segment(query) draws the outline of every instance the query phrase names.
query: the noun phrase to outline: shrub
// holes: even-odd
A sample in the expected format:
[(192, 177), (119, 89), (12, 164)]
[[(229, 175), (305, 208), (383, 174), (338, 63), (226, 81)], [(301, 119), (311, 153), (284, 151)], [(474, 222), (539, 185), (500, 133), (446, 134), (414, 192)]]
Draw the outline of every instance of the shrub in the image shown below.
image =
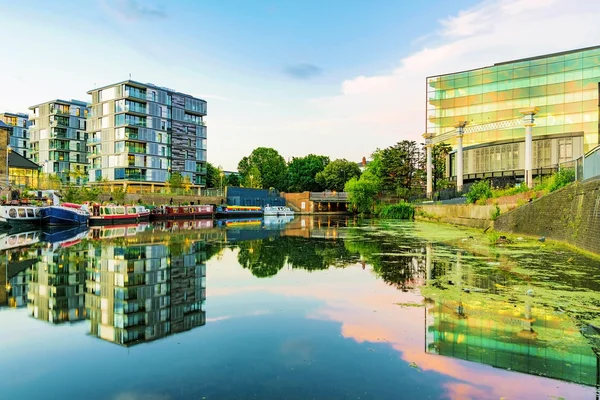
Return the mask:
[(563, 169), (552, 175), (552, 176), (548, 184), (548, 192), (552, 192), (561, 188), (575, 181), (575, 169)]
[(469, 191), (466, 196), (467, 203), (471, 204), (475, 203), (479, 200), (486, 200), (492, 197), (492, 192), (490, 186), (490, 182), (486, 180), (482, 180), (475, 183), (471, 186)]
[(380, 218), (397, 219), (414, 219), (415, 210), (413, 205), (409, 203), (405, 202), (401, 202), (401, 203), (383, 206), (378, 208), (377, 213)]
[(495, 207), (491, 214), (491, 219), (494, 221), (500, 216), (501, 212), (500, 208), (499, 208), (498, 204), (495, 204)]

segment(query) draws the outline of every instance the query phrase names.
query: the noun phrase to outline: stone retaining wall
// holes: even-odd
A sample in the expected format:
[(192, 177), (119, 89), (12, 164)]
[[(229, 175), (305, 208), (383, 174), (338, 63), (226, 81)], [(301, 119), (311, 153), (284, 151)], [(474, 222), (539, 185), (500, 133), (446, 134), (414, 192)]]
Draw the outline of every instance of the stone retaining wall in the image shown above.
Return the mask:
[[(415, 219), (430, 220), (476, 228), (486, 229), (492, 225), (492, 216), (496, 210), (496, 205), (486, 205), (464, 204), (453, 205), (445, 204), (427, 204), (416, 207)], [(505, 213), (517, 206), (510, 204), (500, 204), (498, 207), (501, 213)]]
[(577, 182), (522, 206), (499, 217), (494, 224), (494, 228), (499, 231), (538, 236), (543, 236), (557, 240), (564, 241), (588, 251), (600, 254), (600, 179)]

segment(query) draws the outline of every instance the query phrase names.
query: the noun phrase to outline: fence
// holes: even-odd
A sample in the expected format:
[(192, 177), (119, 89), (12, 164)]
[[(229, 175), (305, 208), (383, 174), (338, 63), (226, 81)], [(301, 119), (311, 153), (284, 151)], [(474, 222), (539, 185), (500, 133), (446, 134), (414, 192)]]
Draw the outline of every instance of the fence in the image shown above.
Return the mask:
[(558, 168), (559, 171), (564, 170), (573, 170), (575, 174), (574, 175), (574, 181), (580, 181), (584, 179), (584, 156), (577, 158), (577, 159), (561, 163), (559, 163)]
[(583, 179), (589, 179), (595, 177), (600, 176), (600, 146), (598, 146), (592, 150), (584, 156), (583, 165)]

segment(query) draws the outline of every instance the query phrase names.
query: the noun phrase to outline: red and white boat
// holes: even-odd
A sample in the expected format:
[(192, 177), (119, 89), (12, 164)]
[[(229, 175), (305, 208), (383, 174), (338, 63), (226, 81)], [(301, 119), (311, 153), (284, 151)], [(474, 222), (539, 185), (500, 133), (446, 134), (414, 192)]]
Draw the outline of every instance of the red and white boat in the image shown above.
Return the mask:
[(163, 206), (153, 209), (150, 218), (153, 220), (159, 220), (192, 219), (212, 218), (214, 210), (214, 205), (188, 205), (186, 206)]

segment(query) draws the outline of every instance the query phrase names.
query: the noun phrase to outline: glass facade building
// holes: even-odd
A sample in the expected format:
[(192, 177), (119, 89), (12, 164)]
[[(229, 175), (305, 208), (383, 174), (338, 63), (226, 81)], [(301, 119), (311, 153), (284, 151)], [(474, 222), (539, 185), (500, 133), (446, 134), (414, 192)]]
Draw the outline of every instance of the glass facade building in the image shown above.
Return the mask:
[(29, 143), (29, 135), (28, 131), (30, 123), (29, 122), (29, 118), (27, 114), (19, 113), (0, 113), (0, 120), (9, 126), (9, 134), (10, 138), (9, 143), (13, 151), (26, 158), (30, 158)]
[(59, 176), (61, 181), (84, 185), (87, 179), (88, 166), (86, 121), (89, 109), (86, 102), (75, 100), (66, 101), (58, 99), (30, 107), (30, 134), (31, 160), (41, 166), (42, 172)]
[(188, 179), (190, 184), (199, 187), (206, 186), (207, 135), (204, 120), (207, 110), (207, 103), (203, 100), (162, 87), (129, 80), (89, 91), (92, 96), (91, 115), (88, 126), (90, 140), (88, 144), (91, 166), (89, 176), (90, 182), (104, 181), (129, 187), (129, 191), (153, 190), (155, 185), (159, 187), (164, 186), (169, 179), (171, 172), (178, 172)]
[[(467, 122), (463, 137), (464, 154), (463, 173), (466, 178), (481, 178), (487, 173), (502, 171), (518, 175), (524, 168), (524, 140), (525, 132), (521, 110), (534, 107), (538, 108), (533, 129), (533, 169), (556, 168), (560, 163), (575, 160), (599, 144), (599, 108), (600, 46), (542, 56), (500, 63), (468, 71), (428, 77), (426, 85), (427, 95), (427, 132), (431, 137), (432, 143), (446, 142), (456, 148), (458, 142), (455, 125), (460, 122)], [(450, 176), (456, 176), (455, 154), (451, 154), (449, 161)]]

